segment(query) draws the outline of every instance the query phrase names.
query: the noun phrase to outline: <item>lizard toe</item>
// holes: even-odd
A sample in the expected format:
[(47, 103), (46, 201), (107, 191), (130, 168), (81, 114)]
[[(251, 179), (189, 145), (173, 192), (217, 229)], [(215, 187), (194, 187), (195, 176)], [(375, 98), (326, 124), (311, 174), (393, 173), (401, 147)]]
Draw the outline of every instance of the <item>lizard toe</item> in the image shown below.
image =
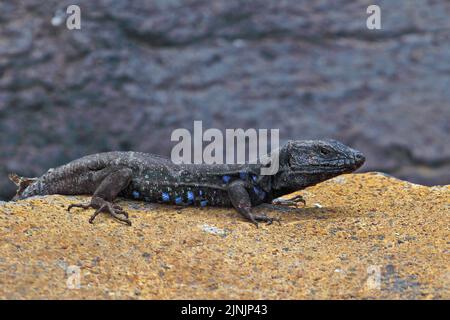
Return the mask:
[(69, 213), (72, 208), (81, 208), (85, 210), (93, 206), (90, 205), (92, 204), (83, 204), (79, 203), (77, 204), (70, 204), (67, 209), (67, 210)]
[(260, 215), (255, 215), (254, 217), (256, 221), (266, 222), (267, 224), (268, 225), (274, 224), (273, 223), (274, 221), (278, 222), (280, 224), (281, 219), (277, 217), (270, 217), (265, 214), (258, 214)]

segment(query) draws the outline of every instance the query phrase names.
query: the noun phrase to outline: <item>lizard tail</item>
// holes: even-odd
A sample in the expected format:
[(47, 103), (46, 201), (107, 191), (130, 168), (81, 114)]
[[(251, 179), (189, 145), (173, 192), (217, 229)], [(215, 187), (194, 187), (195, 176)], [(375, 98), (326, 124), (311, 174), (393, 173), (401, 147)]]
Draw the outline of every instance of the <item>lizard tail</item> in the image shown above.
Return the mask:
[(24, 190), (31, 184), (35, 182), (38, 178), (35, 178), (21, 177), (14, 173), (10, 173), (8, 176), (11, 181), (18, 187), (16, 194), (12, 199), (13, 201), (19, 199)]

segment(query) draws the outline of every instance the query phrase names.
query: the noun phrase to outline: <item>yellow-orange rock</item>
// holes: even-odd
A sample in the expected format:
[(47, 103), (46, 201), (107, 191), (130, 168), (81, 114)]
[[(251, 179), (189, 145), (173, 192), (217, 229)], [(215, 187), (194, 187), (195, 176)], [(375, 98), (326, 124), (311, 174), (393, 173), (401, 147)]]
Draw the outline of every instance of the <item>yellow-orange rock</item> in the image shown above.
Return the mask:
[(66, 212), (69, 203), (88, 201), (88, 197), (47, 196), (0, 204), (0, 299), (50, 298), (63, 299), (81, 298), (120, 299), (284, 299), (323, 298), (354, 299), (367, 298), (402, 299), (450, 299), (450, 236), (450, 186), (424, 187), (374, 173), (345, 175), (300, 192), (308, 202), (306, 208), (293, 209), (285, 212), (265, 208), (267, 214), (283, 217), (282, 225), (261, 225), (259, 229), (243, 220), (233, 209), (209, 209), (187, 208), (180, 210), (175, 207), (129, 201), (119, 202), (128, 211), (133, 222), (131, 227), (119, 223), (105, 215), (100, 215), (93, 226), (87, 222), (93, 210)]

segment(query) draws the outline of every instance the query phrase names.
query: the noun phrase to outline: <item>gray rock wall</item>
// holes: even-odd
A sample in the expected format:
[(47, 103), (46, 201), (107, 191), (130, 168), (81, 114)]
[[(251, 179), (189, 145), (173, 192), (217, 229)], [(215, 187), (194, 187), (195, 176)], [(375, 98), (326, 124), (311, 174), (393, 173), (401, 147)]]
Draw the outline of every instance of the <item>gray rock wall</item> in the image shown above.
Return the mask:
[[(111, 150), (135, 150), (170, 155), (170, 132), (179, 127), (192, 128), (193, 120), (203, 120), (204, 127), (231, 128), (280, 128), (281, 139), (334, 137), (362, 150), (368, 158), (365, 170), (380, 170), (411, 181), (426, 184), (449, 184), (450, 178), (450, 3), (446, 1), (377, 1), (382, 10), (382, 31), (369, 31), (366, 27), (366, 8), (372, 1), (226, 0), (46, 1), (1, 1), (0, 11), (0, 196), (9, 197), (15, 189), (6, 178), (9, 171), (32, 176), (40, 174), (48, 168), (89, 153)], [(81, 30), (68, 30), (65, 25), (65, 7), (75, 3), (80, 5), (82, 14)]]

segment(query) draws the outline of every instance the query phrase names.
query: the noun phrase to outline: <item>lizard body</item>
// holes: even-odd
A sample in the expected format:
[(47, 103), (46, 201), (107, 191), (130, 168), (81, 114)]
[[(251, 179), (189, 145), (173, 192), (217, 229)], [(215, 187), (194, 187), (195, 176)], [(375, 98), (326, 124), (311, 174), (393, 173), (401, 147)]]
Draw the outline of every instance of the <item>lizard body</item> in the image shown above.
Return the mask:
[(269, 164), (214, 164), (210, 165), (174, 164), (168, 158), (139, 152), (108, 152), (86, 156), (54, 169), (48, 171), (39, 178), (23, 178), (13, 174), (9, 177), (20, 187), (13, 201), (37, 195), (61, 194), (66, 195), (92, 195), (91, 203), (87, 204), (73, 204), (68, 208), (79, 207), (86, 209), (90, 207), (97, 209), (90, 221), (91, 223), (99, 212), (108, 212), (116, 218), (129, 224), (128, 215), (120, 206), (112, 204), (116, 197), (120, 197), (151, 202), (181, 205), (234, 207), (240, 214), (257, 225), (258, 221), (272, 222), (274, 220), (263, 214), (253, 213), (252, 208), (264, 203), (270, 203), (278, 197), (303, 189), (344, 173), (352, 172), (364, 163), (364, 156), (359, 152), (333, 140), (307, 140), (303, 141), (289, 141), (279, 152), (279, 171), (273, 175), (261, 175), (261, 168)]

